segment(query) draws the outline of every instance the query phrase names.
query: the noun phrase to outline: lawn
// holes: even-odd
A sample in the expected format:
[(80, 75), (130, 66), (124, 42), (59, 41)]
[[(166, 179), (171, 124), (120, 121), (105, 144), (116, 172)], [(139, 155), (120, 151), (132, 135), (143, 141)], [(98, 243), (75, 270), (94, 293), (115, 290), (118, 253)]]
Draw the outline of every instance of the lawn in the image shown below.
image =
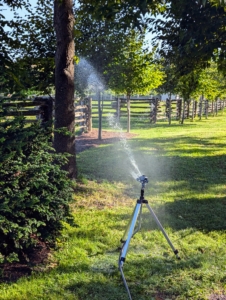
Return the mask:
[(173, 244), (179, 251), (181, 260), (177, 260), (163, 235), (148, 211), (144, 206), (141, 230), (132, 238), (124, 267), (124, 272), (133, 300), (166, 300), (175, 299), (180, 300), (191, 299), (196, 300), (217, 299), (217, 295), (226, 296), (226, 146), (226, 117), (220, 114), (218, 116), (193, 122), (187, 121), (182, 126), (175, 122), (170, 126), (165, 122), (160, 122), (156, 125), (151, 125), (140, 118), (131, 124), (131, 131), (136, 135), (132, 139), (125, 141), (122, 136), (121, 140), (112, 144), (107, 144), (81, 152), (77, 157), (80, 181), (76, 186), (72, 207), (76, 226), (72, 227), (66, 224), (58, 243), (58, 251), (53, 251), (47, 265), (39, 268), (29, 277), (21, 279), (14, 283), (0, 283), (0, 299), (31, 300), (35, 299), (116, 300), (127, 300), (128, 296), (118, 269), (118, 262), (120, 242), (140, 193), (140, 184), (136, 179), (137, 174), (144, 174), (150, 179), (145, 189), (145, 197), (155, 212)]

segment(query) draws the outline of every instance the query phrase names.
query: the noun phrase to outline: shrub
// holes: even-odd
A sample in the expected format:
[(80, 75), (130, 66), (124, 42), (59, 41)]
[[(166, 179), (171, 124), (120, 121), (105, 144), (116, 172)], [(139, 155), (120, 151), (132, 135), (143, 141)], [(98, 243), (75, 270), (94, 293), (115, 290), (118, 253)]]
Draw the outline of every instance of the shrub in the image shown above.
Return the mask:
[(39, 240), (47, 242), (53, 245), (62, 228), (62, 221), (68, 221), (71, 217), (69, 207), (69, 203), (72, 198), (72, 191), (71, 184), (67, 176), (66, 172), (60, 168), (67, 160), (66, 155), (60, 155), (55, 153), (51, 145), (48, 141), (49, 137), (49, 131), (36, 124), (26, 127), (24, 118), (18, 116), (17, 118), (0, 123), (0, 252), (6, 259), (15, 254), (20, 261), (24, 261), (28, 252), (35, 244)]

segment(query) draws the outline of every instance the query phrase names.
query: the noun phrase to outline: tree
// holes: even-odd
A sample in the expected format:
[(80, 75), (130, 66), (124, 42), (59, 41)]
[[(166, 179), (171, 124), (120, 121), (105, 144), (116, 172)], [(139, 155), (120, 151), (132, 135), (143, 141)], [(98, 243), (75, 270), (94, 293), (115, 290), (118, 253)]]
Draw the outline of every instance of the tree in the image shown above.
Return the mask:
[[(109, 66), (107, 71), (109, 78), (109, 87), (117, 93), (125, 93), (127, 96), (127, 101), (128, 117), (129, 115), (129, 108), (130, 96), (135, 93), (145, 94), (158, 87), (162, 83), (163, 79), (163, 74), (157, 65), (153, 63), (153, 53), (151, 53), (146, 49), (143, 48), (143, 35), (139, 36), (134, 32), (131, 37), (130, 41), (123, 50), (118, 57), (114, 59), (113, 63)], [(130, 132), (130, 122), (128, 119), (127, 127), (127, 131)]]
[(226, 80), (224, 76), (217, 70), (217, 66), (215, 62), (210, 62), (210, 66), (207, 68), (201, 71), (196, 89), (193, 91), (192, 96), (196, 97), (197, 98), (201, 95), (203, 95), (207, 100), (214, 101), (218, 98), (224, 98), (226, 95)]
[(225, 29), (226, 15), (224, 8), (220, 6), (217, 7), (213, 5), (211, 1), (206, 1), (205, 5), (198, 1), (189, 1), (185, 0), (180, 2), (173, 0), (168, 0), (168, 8), (163, 16), (165, 18), (156, 20), (156, 31), (159, 39), (162, 40), (160, 54), (175, 63), (178, 72), (182, 75), (187, 74), (196, 69), (201, 69), (207, 66), (211, 58), (217, 61), (219, 69), (220, 69), (226, 73), (225, 63), (226, 53), (225, 43), (226, 35)]
[[(6, 20), (0, 15), (0, 29), (4, 34), (2, 52), (6, 63), (3, 67), (10, 71), (4, 77), (4, 81), (13, 87), (13, 91), (31, 87), (34, 86), (42, 92), (47, 92), (46, 87), (54, 85), (54, 74), (55, 76), (56, 101), (55, 112), (55, 125), (54, 146), (58, 153), (66, 152), (71, 154), (69, 161), (65, 168), (68, 172), (70, 178), (76, 177), (75, 148), (74, 121), (74, 40), (73, 32), (74, 28), (73, 1), (54, 1), (54, 22), (56, 34), (57, 44), (55, 42), (55, 35), (53, 30), (52, 15), (52, 0), (38, 0), (35, 14), (33, 13), (29, 1), (23, 0), (19, 1), (5, 0), (5, 3), (15, 10), (15, 19), (10, 21)], [(21, 7), (26, 8), (28, 13), (28, 17), (25, 21), (16, 14), (16, 9)], [(5, 32), (5, 24), (14, 29), (10, 32)], [(55, 57), (55, 75), (54, 72), (54, 55)]]
[(183, 99), (183, 111), (181, 123), (182, 124), (184, 123), (185, 115), (185, 105), (187, 102), (188, 110), (188, 117), (189, 115), (189, 111), (191, 100), (191, 95), (193, 94), (197, 87), (199, 83), (200, 72), (196, 71), (193, 71), (188, 74), (181, 76), (178, 81), (175, 90)]
[[(11, 92), (22, 92), (20, 91), (30, 89), (44, 93), (48, 93), (53, 89), (54, 81), (54, 65), (55, 43), (55, 38), (52, 19), (53, 13), (51, 0), (44, 1), (39, 0), (34, 11), (32, 9), (28, 1), (20, 1), (16, 3), (15, 1), (5, 1), (14, 12), (14, 18), (11, 20), (5, 19), (4, 15), (0, 15), (0, 30), (2, 39), (1, 54), (4, 59), (2, 65), (4, 66), (2, 73), (5, 79), (2, 87), (2, 91)], [(26, 16), (21, 16), (17, 13), (17, 9), (21, 7), (21, 4), (27, 11)]]
[(157, 64), (154, 64), (153, 53), (143, 48), (143, 36), (138, 36), (134, 31), (129, 42), (124, 48), (120, 55), (114, 59), (112, 65), (108, 66), (108, 70), (107, 73), (109, 77), (109, 87), (118, 93), (125, 93), (129, 97), (135, 93), (149, 93), (153, 89), (157, 88), (161, 83), (163, 79), (163, 74)]
[[(68, 172), (70, 178), (75, 178), (76, 176), (75, 140), (75, 122), (74, 99), (74, 59), (75, 51), (73, 31), (74, 29), (73, 0), (56, 0), (54, 3), (54, 25), (56, 33), (57, 47), (55, 59), (55, 124), (54, 147), (58, 153), (63, 153), (65, 152), (70, 154), (69, 161), (65, 168)], [(63, 127), (67, 132), (62, 132)]]
[(118, 26), (120, 21), (116, 20), (112, 24), (105, 20), (97, 20), (93, 19), (92, 15), (78, 11), (77, 16), (75, 27), (76, 29), (76, 43), (77, 41), (76, 54), (81, 58), (85, 58), (93, 68), (96, 73), (100, 75), (102, 80), (107, 87), (108, 85), (108, 78), (106, 70), (108, 66), (112, 64), (115, 58), (117, 58), (123, 50), (129, 41), (130, 37), (130, 30), (124, 30)]
[(178, 77), (176, 71), (175, 65), (171, 63), (171, 62), (161, 58), (157, 58), (157, 63), (160, 64), (161, 64), (162, 68), (161, 68), (165, 75), (165, 79), (163, 83), (157, 88), (157, 92), (161, 94), (167, 93), (170, 94), (175, 94), (178, 81)]
[(165, 10), (165, 0), (157, 0), (159, 1), (151, 0), (126, 0), (128, 1), (120, 0), (116, 0), (118, 1), (112, 0), (108, 1), (102, 0), (98, 1), (92, 0), (78, 0), (81, 7), (81, 10), (92, 15), (94, 19), (101, 20), (106, 20), (110, 22), (114, 22), (116, 18), (120, 19), (120, 25), (119, 23), (120, 28), (128, 29), (129, 28), (137, 28), (141, 30), (146, 27), (146, 14), (150, 13), (155, 15)]

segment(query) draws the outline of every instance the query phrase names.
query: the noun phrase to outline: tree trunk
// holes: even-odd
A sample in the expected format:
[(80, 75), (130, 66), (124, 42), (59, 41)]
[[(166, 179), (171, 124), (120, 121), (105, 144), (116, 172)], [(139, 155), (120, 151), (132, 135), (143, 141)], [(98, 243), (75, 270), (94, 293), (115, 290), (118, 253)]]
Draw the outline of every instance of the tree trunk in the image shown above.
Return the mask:
[(194, 121), (195, 109), (195, 101), (193, 98), (192, 103), (192, 121)]
[(56, 35), (57, 46), (55, 58), (55, 87), (56, 91), (55, 98), (55, 130), (62, 128), (66, 129), (70, 134), (65, 135), (65, 133), (55, 132), (54, 139), (54, 146), (58, 154), (59, 153), (70, 153), (69, 163), (63, 167), (68, 173), (69, 178), (76, 178), (76, 167), (75, 144), (75, 120), (74, 97), (74, 54), (75, 52), (73, 32), (74, 25), (73, 4), (73, 0), (54, 0), (54, 23)]
[(189, 119), (190, 115), (190, 109), (191, 99), (188, 99), (187, 102), (187, 117), (185, 118)]

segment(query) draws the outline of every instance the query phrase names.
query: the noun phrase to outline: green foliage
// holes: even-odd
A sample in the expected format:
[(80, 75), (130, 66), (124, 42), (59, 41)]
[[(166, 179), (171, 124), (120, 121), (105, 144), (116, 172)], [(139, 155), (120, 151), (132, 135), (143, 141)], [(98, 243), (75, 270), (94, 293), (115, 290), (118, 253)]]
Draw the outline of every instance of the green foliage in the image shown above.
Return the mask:
[[(0, 47), (1, 53), (0, 82), (1, 92), (6, 92), (10, 93), (24, 89), (32, 89), (48, 93), (54, 85), (54, 68), (55, 44), (55, 37), (53, 27), (53, 18), (52, 1), (38, 1), (36, 8), (32, 10), (30, 1), (8, 1), (4, 0), (5, 4), (14, 12), (14, 17), (12, 20), (6, 19), (4, 15), (0, 14), (0, 25), (1, 43)], [(21, 17), (18, 13), (18, 8), (26, 9), (26, 16)]]
[(151, 13), (155, 15), (162, 11), (164, 11), (165, 7), (165, 0), (160, 0), (156, 1), (152, 0), (129, 0), (125, 1), (121, 0), (114, 1), (116, 0), (106, 1), (102, 0), (98, 2), (94, 0), (78, 0), (79, 4), (81, 5), (81, 9), (85, 12), (92, 14), (92, 16), (98, 20), (106, 20), (112, 23), (117, 19), (119, 20), (118, 25), (121, 28), (127, 29), (128, 28), (137, 28), (141, 29), (146, 26), (144, 17), (147, 13)]
[(14, 119), (2, 121), (0, 128), (0, 252), (5, 258), (10, 257), (13, 253), (17, 254), (20, 261), (26, 259), (26, 255), (31, 247), (39, 240), (45, 241), (53, 245), (62, 227), (62, 220), (66, 220), (70, 218), (69, 206), (72, 190), (66, 172), (61, 170), (61, 165), (65, 164), (67, 159), (65, 155), (56, 155), (49, 143), (50, 133), (47, 129), (41, 128), (39, 124), (35, 124), (31, 126), (26, 126), (23, 118), (19, 117)]
[(153, 63), (153, 54), (143, 47), (144, 45), (144, 36), (139, 35), (135, 32), (131, 32), (131, 37), (127, 44), (123, 49), (123, 50), (114, 61), (112, 65), (108, 66), (107, 74), (109, 77), (109, 87), (118, 93), (124, 93), (129, 96), (135, 93), (145, 94), (158, 87), (162, 83), (164, 75), (163, 72), (161, 72), (159, 67)]
[(216, 60), (218, 64), (218, 68), (225, 73), (225, 40), (226, 34), (225, 30), (226, 16), (225, 9), (221, 6), (214, 6), (211, 0), (205, 1), (205, 5), (203, 5), (202, 1), (181, 1), (169, 0), (167, 10), (162, 18), (157, 21), (156, 32), (159, 38), (162, 42), (160, 51), (161, 55), (174, 62), (178, 72), (182, 75), (187, 74), (194, 70), (201, 69), (207, 66), (211, 58)]
[(203, 94), (206, 99), (211, 100), (216, 100), (217, 97), (223, 98), (226, 97), (226, 80), (224, 76), (220, 73), (218, 72), (216, 63), (212, 62), (209, 67), (205, 69), (200, 73), (200, 77), (196, 89), (194, 89), (193, 94), (197, 99), (197, 96), (199, 96)]
[[(98, 21), (94, 19), (92, 15), (77, 9), (76, 30), (75, 38), (76, 40), (76, 52), (79, 56), (84, 58), (89, 61), (89, 62), (97, 73), (100, 78), (101, 75), (101, 81), (106, 85), (108, 85), (108, 77), (106, 73), (107, 69), (120, 54), (126, 46), (129, 41), (129, 33), (126, 31), (118, 28), (118, 22), (110, 23), (106, 21)], [(83, 69), (84, 76), (86, 80), (89, 75), (90, 70)], [(77, 74), (80, 80), (81, 79), (81, 75), (75, 66), (75, 78)], [(75, 90), (79, 90), (79, 82), (76, 82)]]
[[(197, 88), (197, 87), (199, 83), (200, 72), (196, 72), (194, 71), (190, 73), (182, 76), (179, 79), (177, 83), (176, 89), (175, 89), (180, 96), (186, 101), (189, 101), (191, 98), (191, 96)], [(198, 95), (200, 96), (202, 93)]]

